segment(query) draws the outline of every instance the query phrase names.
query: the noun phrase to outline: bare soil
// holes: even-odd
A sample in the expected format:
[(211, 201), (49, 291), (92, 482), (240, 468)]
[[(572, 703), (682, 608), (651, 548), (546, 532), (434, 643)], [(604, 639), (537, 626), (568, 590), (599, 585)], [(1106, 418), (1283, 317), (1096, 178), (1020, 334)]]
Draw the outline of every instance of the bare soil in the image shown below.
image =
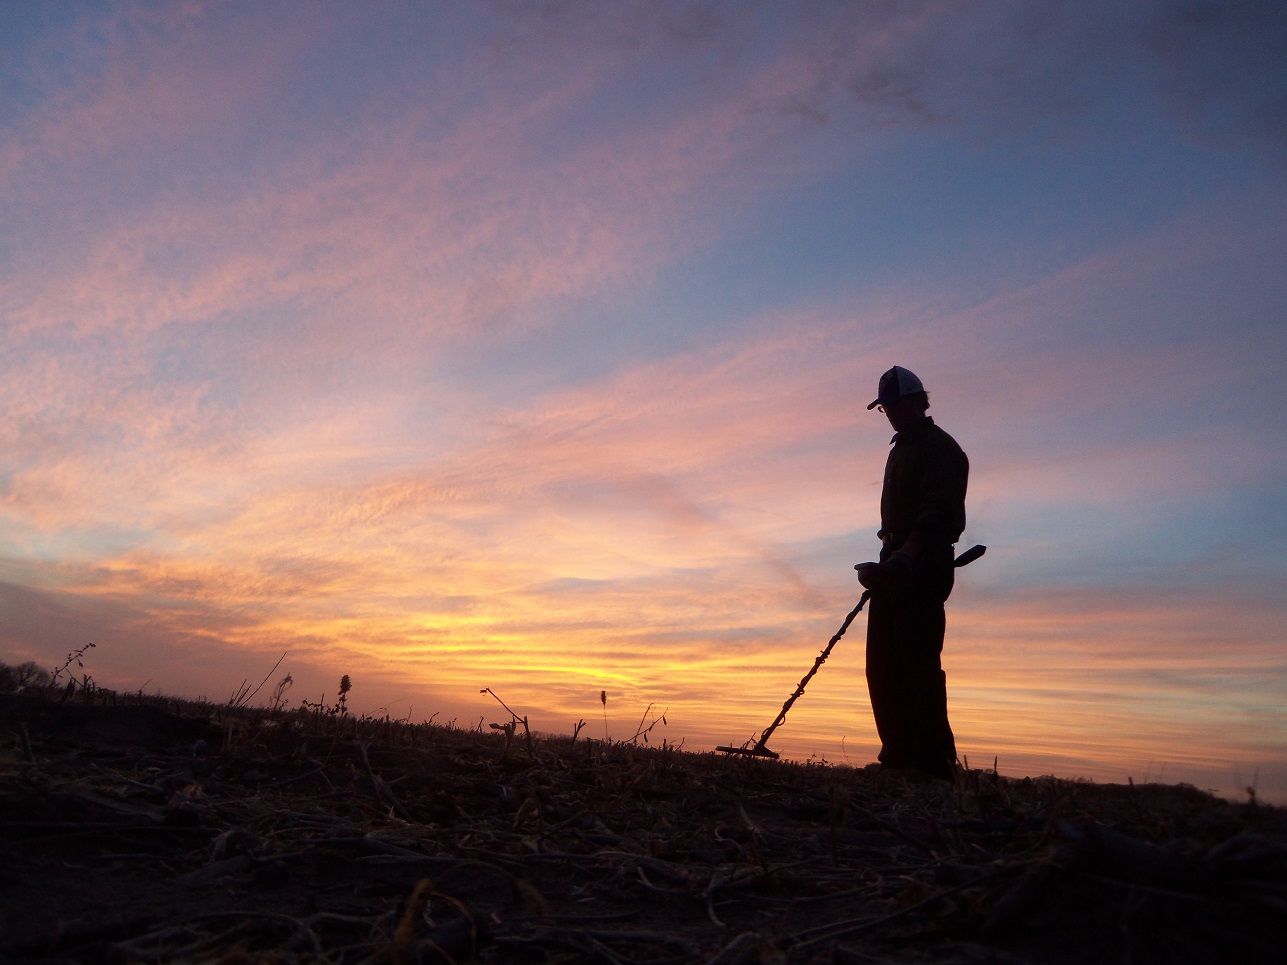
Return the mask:
[(1281, 961), (1287, 942), (1287, 812), (1254, 802), (1230, 804), (1185, 786), (1117, 786), (961, 772), (952, 786), (868, 769), (780, 762), (563, 738), (538, 739), (309, 713), (238, 710), (161, 699), (43, 691), (0, 696), (0, 957), (7, 961), (839, 963), (904, 962), (1166, 962)]

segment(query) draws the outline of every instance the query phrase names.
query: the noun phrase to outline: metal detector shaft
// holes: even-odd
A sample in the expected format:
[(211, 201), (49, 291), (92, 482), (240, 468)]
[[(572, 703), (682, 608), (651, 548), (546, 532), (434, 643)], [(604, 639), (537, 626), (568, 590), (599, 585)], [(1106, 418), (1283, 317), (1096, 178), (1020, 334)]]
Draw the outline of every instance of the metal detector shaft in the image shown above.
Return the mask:
[[(765, 729), (753, 748), (722, 746), (715, 747), (718, 751), (777, 759), (779, 754), (770, 750), (766, 746), (768, 740), (774, 732), (785, 720), (788, 712), (794, 703), (803, 693), (809, 682), (829, 656), (836, 643), (841, 639), (857, 615), (861, 612), (871, 595), (871, 590), (864, 590), (856, 606), (849, 613), (840, 627), (817, 657), (813, 665), (784, 704), (772, 724)], [(986, 546), (975, 545), (954, 559), (954, 567), (965, 566), (981, 557), (986, 552)]]
[(835, 645), (841, 638), (871, 596), (870, 591), (866, 589), (861, 596), (857, 604), (849, 613), (841, 626), (818, 656), (813, 665), (784, 704), (776, 719), (765, 731), (752, 749), (738, 748), (722, 746), (715, 749), (731, 753), (740, 753), (777, 759), (779, 754), (770, 750), (765, 746), (770, 736), (785, 720), (788, 712), (793, 704), (803, 693), (808, 683), (828, 657)]

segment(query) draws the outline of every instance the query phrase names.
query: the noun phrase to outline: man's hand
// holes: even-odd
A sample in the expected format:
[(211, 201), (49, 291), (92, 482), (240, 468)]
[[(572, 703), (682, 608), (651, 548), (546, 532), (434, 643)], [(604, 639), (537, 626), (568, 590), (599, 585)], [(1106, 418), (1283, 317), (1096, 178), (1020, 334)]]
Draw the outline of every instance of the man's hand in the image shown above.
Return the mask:
[(899, 551), (895, 553), (884, 563), (868, 562), (854, 565), (860, 584), (866, 589), (888, 589), (909, 580), (914, 568), (914, 563), (908, 554)]
[(881, 571), (881, 564), (874, 562), (867, 562), (856, 564), (854, 568), (857, 572), (859, 582), (865, 589), (875, 589), (878, 585), (880, 581)]

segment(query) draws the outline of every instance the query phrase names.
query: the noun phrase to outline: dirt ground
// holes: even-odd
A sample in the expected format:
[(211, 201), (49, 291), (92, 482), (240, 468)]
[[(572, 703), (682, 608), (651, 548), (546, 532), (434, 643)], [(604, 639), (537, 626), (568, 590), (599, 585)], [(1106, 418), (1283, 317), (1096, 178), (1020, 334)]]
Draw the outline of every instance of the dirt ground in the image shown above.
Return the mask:
[(164, 700), (44, 692), (0, 695), (1, 957), (7, 961), (188, 961), (741, 963), (1282, 961), (1287, 941), (1287, 812), (1253, 802), (1230, 804), (1184, 786), (1110, 786), (962, 771), (954, 785), (919, 782), (877, 770), (777, 762), (592, 741), (523, 737), (299, 712), (273, 714)]

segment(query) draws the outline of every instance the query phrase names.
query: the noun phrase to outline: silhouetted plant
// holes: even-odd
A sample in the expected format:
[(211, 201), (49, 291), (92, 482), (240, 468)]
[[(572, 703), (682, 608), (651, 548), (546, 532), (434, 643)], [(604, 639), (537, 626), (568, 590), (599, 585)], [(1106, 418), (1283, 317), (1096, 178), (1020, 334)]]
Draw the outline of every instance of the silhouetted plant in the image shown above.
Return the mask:
[(293, 678), (291, 674), (288, 674), (280, 679), (270, 697), (269, 710), (274, 713), (278, 713), (284, 709), (287, 702), (285, 696), (285, 692), (293, 685)]
[(479, 692), (490, 694), (505, 710), (511, 714), (511, 721), (507, 724), (491, 723), (491, 728), (505, 732), (507, 736), (505, 749), (508, 750), (509, 745), (518, 724), (521, 723), (524, 729), (525, 737), (525, 742), (529, 755), (534, 754), (531, 731), (528, 726), (528, 720), (526, 716), (520, 717), (490, 688), (483, 688)]
[(648, 735), (660, 722), (664, 727), (667, 723), (665, 715), (667, 710), (657, 715), (645, 726), (645, 722), (654, 705), (650, 701), (644, 712), (634, 735), (626, 743), (635, 743), (641, 736), (645, 743), (649, 742)]
[(338, 720), (348, 718), (347, 695), (352, 688), (352, 684), (350, 676), (346, 674), (340, 678), (336, 703), (330, 705), (326, 705), (324, 693), (316, 703), (305, 699), (301, 701), (301, 710), (313, 712), (314, 718), (319, 725), (324, 717)]
[(339, 717), (343, 717), (347, 716), (347, 694), (352, 688), (351, 680), (349, 675), (345, 674), (340, 679), (338, 690), (338, 697), (336, 708)]
[(78, 688), (86, 697), (93, 693), (96, 688), (93, 678), (87, 673), (82, 673), (80, 681), (76, 679), (75, 673), (70, 671), (70, 666), (74, 662), (79, 670), (84, 670), (83, 658), (87, 651), (96, 647), (95, 643), (90, 642), (80, 649), (69, 652), (63, 665), (54, 670), (50, 677), (50, 685), (56, 685), (61, 675), (67, 674), (67, 682), (61, 700), (65, 701), (73, 695)]
[(289, 651), (287, 651), (279, 658), (260, 683), (253, 690), (249, 688), (248, 681), (244, 679), (242, 685), (229, 698), (228, 705), (234, 708), (246, 706), (251, 699), (255, 696), (280, 665)]
[(74, 675), (69, 672), (70, 665), (74, 662), (80, 670), (84, 668), (83, 659), (84, 654), (90, 649), (97, 648), (95, 643), (90, 642), (80, 649), (69, 652), (64, 663), (53, 671), (50, 678), (50, 684), (57, 684), (60, 678), (64, 673), (68, 673), (69, 678), (74, 681)]
[(27, 661), (16, 666), (0, 665), (0, 690), (9, 691), (19, 691), (31, 688), (41, 688), (49, 686), (52, 682), (50, 673), (39, 666), (33, 661)]

